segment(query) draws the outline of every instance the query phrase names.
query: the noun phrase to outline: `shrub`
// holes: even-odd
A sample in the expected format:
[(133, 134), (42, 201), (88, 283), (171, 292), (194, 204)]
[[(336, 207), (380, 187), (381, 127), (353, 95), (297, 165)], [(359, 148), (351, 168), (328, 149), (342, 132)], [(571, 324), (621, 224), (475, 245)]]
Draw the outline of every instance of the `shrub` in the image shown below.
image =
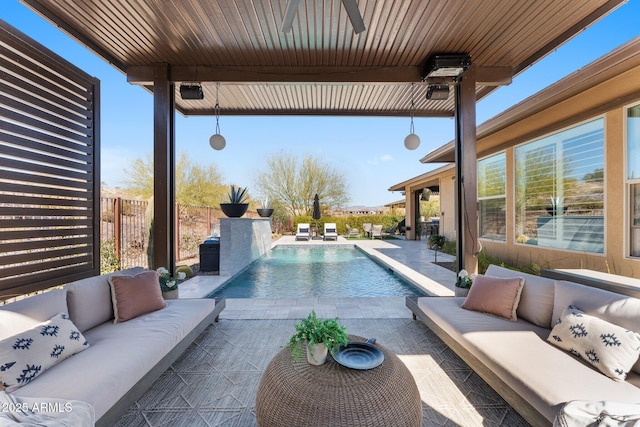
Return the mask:
[(194, 274), (192, 269), (191, 267), (186, 265), (181, 265), (183, 266), (178, 266), (176, 270), (176, 274), (183, 272), (185, 273), (187, 279), (191, 278)]
[(115, 249), (115, 239), (110, 239), (108, 240), (102, 240), (100, 244), (100, 268), (101, 274), (106, 274), (121, 270), (122, 268), (121, 263), (116, 254)]
[[(540, 275), (540, 266), (536, 264), (522, 265), (517, 266), (496, 256), (490, 255), (485, 251), (481, 251), (478, 255), (478, 273), (483, 275), (491, 264), (492, 264), (513, 270), (536, 275)], [(449, 240), (444, 245), (442, 252), (456, 256), (456, 242)]]

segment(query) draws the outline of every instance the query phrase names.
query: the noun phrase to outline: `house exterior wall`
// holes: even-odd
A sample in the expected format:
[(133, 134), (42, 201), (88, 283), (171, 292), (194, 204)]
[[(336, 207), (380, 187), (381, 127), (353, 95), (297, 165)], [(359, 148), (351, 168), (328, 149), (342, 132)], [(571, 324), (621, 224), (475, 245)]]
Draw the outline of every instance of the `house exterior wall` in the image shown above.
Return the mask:
[(456, 171), (452, 170), (445, 172), (439, 176), (440, 186), (440, 234), (445, 236), (446, 240), (456, 240), (455, 219), (455, 183), (454, 179)]
[[(626, 113), (628, 107), (640, 104), (640, 65), (636, 65), (639, 57), (629, 55), (628, 62), (634, 61), (623, 73), (603, 67), (597, 73), (590, 75), (573, 88), (569, 85), (571, 76), (550, 88), (559, 88), (558, 92), (542, 91), (539, 104), (538, 94), (503, 114), (505, 116), (520, 114), (516, 119), (504, 119), (507, 123), (478, 138), (478, 160), (503, 151), (506, 155), (506, 238), (504, 242), (480, 238), (484, 252), (521, 266), (536, 264), (541, 268), (586, 268), (634, 277), (640, 277), (640, 258), (629, 257), (630, 204), (626, 181)], [(604, 120), (604, 253), (595, 253), (546, 247), (516, 242), (515, 151), (517, 146), (598, 118)], [(455, 239), (455, 193), (454, 168), (425, 176), (424, 182), (411, 181), (413, 186), (419, 187), (428, 181), (439, 180), (440, 186), (441, 220), (441, 232), (450, 240)], [(640, 39), (631, 47), (640, 50)], [(592, 78), (597, 84), (585, 85)]]
[[(542, 268), (586, 268), (634, 277), (640, 277), (640, 259), (627, 256), (629, 225), (628, 204), (625, 185), (626, 140), (625, 133), (626, 107), (640, 102), (640, 67), (636, 67), (566, 100), (511, 125), (479, 141), (482, 152), (478, 154), (478, 158), (504, 150), (507, 158), (507, 235), (505, 243), (481, 238), (482, 245), (487, 253), (520, 265), (536, 264)], [(515, 243), (515, 146), (568, 126), (574, 126), (585, 120), (599, 118), (604, 117), (605, 135), (605, 252), (601, 254), (556, 249)]]

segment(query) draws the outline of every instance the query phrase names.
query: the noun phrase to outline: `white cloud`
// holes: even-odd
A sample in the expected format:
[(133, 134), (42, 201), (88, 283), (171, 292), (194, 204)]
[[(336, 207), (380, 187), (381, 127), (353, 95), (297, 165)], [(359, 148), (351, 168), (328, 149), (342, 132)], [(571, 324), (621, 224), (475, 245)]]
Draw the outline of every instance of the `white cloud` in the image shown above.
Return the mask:
[(367, 159), (367, 163), (371, 165), (377, 165), (382, 163), (386, 163), (392, 161), (393, 161), (393, 157), (389, 154), (384, 154), (379, 157)]

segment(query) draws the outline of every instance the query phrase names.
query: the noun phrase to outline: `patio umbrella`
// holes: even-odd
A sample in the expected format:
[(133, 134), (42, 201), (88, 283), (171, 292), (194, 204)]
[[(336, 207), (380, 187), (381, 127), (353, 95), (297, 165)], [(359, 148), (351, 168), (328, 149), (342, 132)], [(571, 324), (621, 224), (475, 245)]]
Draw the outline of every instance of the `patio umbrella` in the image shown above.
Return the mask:
[(316, 192), (314, 199), (313, 210), (312, 217), (316, 222), (316, 236), (318, 233), (318, 221), (321, 217), (320, 207), (318, 194)]

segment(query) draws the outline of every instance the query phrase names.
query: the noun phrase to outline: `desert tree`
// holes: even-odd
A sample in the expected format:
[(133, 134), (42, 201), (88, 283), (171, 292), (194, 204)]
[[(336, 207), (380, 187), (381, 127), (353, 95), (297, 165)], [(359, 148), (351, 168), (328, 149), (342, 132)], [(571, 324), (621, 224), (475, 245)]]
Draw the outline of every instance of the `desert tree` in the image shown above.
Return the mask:
[[(223, 179), (216, 166), (212, 164), (205, 167), (193, 163), (183, 151), (176, 162), (176, 200), (179, 204), (199, 206), (218, 206), (227, 192), (227, 185), (223, 184)], [(148, 199), (153, 196), (154, 175), (153, 170), (153, 159), (150, 154), (143, 158), (139, 157), (133, 160), (130, 165), (125, 171), (125, 183), (127, 191), (133, 195), (144, 199)]]
[(267, 157), (265, 170), (260, 170), (255, 180), (257, 188), (261, 190), (263, 196), (267, 196), (271, 199), (280, 201), (284, 204), (291, 215), (310, 214), (312, 210), (314, 195), (318, 194), (323, 208), (341, 208), (349, 201), (347, 178), (343, 173), (324, 161), (311, 155), (305, 157), (301, 159), (294, 155), (282, 152)]

